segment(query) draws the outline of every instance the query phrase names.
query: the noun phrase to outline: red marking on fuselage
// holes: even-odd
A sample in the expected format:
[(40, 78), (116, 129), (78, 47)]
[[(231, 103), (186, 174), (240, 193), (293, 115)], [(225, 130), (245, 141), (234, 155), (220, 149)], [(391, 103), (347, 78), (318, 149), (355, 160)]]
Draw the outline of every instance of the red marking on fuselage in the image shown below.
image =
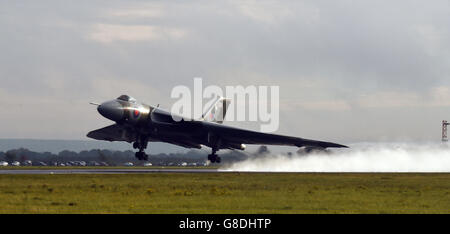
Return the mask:
[(134, 110), (133, 115), (135, 116), (133, 117), (138, 117), (140, 113), (139, 110)]

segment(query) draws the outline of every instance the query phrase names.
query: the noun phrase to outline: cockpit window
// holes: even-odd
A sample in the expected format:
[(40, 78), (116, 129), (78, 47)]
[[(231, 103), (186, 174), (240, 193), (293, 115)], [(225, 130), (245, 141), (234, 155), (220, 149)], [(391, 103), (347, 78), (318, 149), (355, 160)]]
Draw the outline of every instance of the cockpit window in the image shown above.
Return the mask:
[(129, 101), (130, 97), (127, 95), (122, 95), (116, 99), (119, 99), (117, 100)]
[(122, 95), (116, 99), (128, 102), (132, 102), (134, 103), (136, 102), (136, 98), (135, 100), (134, 98), (127, 95)]

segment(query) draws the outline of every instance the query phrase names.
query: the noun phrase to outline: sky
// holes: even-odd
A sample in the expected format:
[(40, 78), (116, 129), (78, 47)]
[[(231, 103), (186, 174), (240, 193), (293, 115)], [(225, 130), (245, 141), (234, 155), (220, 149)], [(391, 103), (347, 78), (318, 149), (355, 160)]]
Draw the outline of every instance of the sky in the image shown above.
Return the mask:
[[(179, 85), (193, 87), (193, 77), (202, 77), (205, 85), (257, 85), (278, 85), (280, 94), (280, 126), (277, 133), (301, 137), (346, 143), (372, 141), (397, 141), (402, 140), (439, 141), (441, 134), (441, 120), (450, 118), (450, 2), (446, 0), (425, 1), (411, 0), (378, 1), (350, 0), (272, 1), (264, 0), (244, 1), (58, 1), (0, 1), (0, 138), (71, 139), (86, 139), (87, 132), (112, 123), (101, 117), (89, 102), (101, 102), (127, 94), (145, 103), (169, 109), (176, 100), (169, 98), (172, 88)], [(227, 123), (256, 130), (259, 123)]]

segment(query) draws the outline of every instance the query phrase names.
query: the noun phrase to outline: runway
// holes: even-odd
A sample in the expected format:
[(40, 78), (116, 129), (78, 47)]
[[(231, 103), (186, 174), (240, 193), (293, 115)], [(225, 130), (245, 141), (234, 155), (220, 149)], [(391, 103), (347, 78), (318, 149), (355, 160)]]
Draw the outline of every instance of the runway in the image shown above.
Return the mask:
[(0, 174), (133, 174), (137, 173), (141, 174), (154, 173), (212, 173), (223, 172), (216, 169), (182, 169), (184, 168), (176, 169), (140, 169), (142, 168), (136, 169), (131, 168), (129, 169), (117, 169), (114, 168), (110, 169), (8, 169), (0, 169)]

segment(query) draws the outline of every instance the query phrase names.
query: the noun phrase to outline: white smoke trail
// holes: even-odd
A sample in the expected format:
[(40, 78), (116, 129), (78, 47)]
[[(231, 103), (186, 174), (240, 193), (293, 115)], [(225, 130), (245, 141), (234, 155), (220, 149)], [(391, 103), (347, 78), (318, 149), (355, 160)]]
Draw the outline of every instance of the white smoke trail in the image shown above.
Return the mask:
[(227, 171), (249, 171), (272, 172), (450, 172), (450, 148), (448, 144), (426, 143), (361, 143), (350, 145), (350, 149), (341, 149), (335, 150), (331, 153), (317, 153), (301, 156), (294, 154), (293, 156), (281, 155), (272, 155), (253, 157), (247, 160), (230, 165), (221, 169)]

